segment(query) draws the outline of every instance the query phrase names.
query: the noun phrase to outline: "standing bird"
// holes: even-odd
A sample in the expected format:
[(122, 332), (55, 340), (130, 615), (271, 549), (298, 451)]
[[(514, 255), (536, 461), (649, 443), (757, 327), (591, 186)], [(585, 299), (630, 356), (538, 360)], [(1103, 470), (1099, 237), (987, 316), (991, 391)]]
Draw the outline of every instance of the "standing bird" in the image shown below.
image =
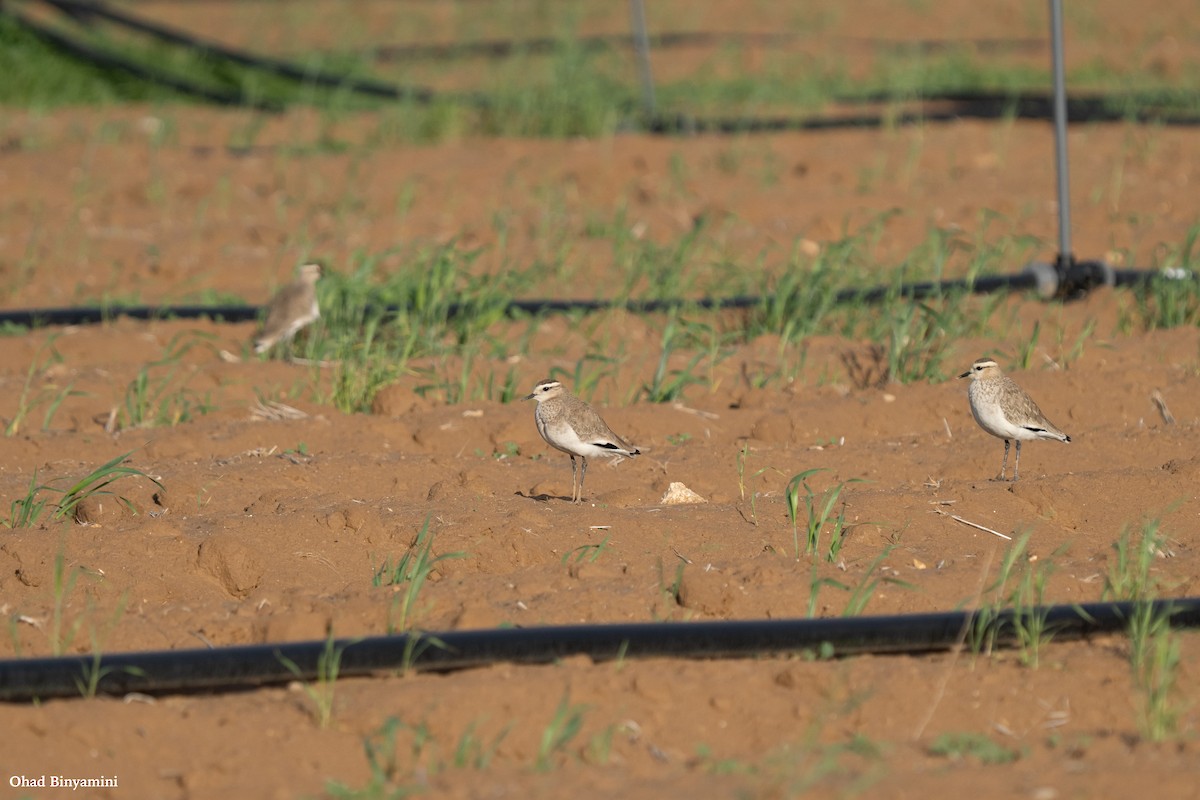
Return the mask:
[[(557, 380), (548, 379), (538, 382), (525, 400), (536, 399), (535, 421), (542, 438), (553, 447), (570, 455), (572, 464), (573, 480), (572, 503), (582, 504), (582, 489), (589, 456), (619, 457), (640, 455), (640, 451), (613, 432), (595, 410), (585, 402), (572, 394)], [(576, 464), (577, 455), (582, 461), (582, 467)]]
[(320, 315), (316, 293), (316, 283), (323, 273), (322, 265), (311, 261), (299, 267), (296, 279), (278, 291), (268, 304), (266, 317), (254, 341), (254, 351), (258, 354), (265, 352), (279, 342), (289, 342), (301, 329), (317, 320)]
[(1017, 481), (1022, 440), (1051, 439), (1069, 443), (1071, 438), (1048, 420), (1038, 406), (1026, 392), (1004, 373), (993, 359), (982, 358), (975, 361), (970, 369), (957, 377), (972, 377), (968, 393), (971, 411), (977, 423), (987, 432), (1005, 440), (1005, 451), (999, 480), (1005, 480), (1005, 473), (1011, 440), (1016, 440), (1016, 458), (1012, 480)]

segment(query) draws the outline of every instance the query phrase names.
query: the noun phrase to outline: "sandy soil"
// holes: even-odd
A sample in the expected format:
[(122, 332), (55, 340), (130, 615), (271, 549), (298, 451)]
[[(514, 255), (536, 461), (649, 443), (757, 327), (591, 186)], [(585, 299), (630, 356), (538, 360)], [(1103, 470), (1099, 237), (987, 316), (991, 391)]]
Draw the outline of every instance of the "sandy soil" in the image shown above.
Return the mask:
[[(1168, 538), (1152, 572), (1169, 595), (1190, 595), (1200, 561), (1200, 330), (1125, 331), (1130, 295), (1105, 289), (1066, 306), (1013, 297), (1001, 302), (996, 337), (949, 343), (948, 374), (991, 352), (1008, 365), (1040, 324), (1031, 368), (1013, 374), (1074, 441), (1028, 444), (1018, 484), (993, 482), (1004, 447), (972, 422), (962, 381), (860, 388), (846, 371), (845, 353), (866, 353), (869, 342), (817, 337), (791, 349), (765, 338), (735, 349), (676, 405), (629, 402), (654, 370), (663, 320), (612, 313), (594, 319), (595, 328), (619, 332), (629, 357), (599, 379), (594, 398), (612, 427), (646, 449), (644, 457), (589, 470), (585, 505), (571, 506), (569, 462), (538, 438), (531, 404), (449, 403), (418, 394), (416, 373), (381, 392), (375, 414), (347, 415), (312, 400), (321, 370), (278, 361), (226, 363), (217, 350), (242, 351), (253, 324), (127, 321), (6, 336), (0, 349), (0, 422), (7, 425), (27, 398), (74, 388), (44, 430), (45, 400), (0, 447), (0, 509), (37, 481), (74, 479), (121, 453), (167, 488), (130, 478), (121, 487), (137, 514), (107, 500), (88, 506), (86, 524), (0, 531), (0, 605), (9, 621), (0, 656), (49, 654), (55, 611), (54, 565), (60, 554), (75, 579), (61, 610), (70, 652), (182, 648), (382, 634), (395, 624), (394, 590), (372, 585), (376, 569), (406, 553), (428, 520), (439, 561), (414, 613), (414, 624), (430, 631), (555, 623), (804, 617), (815, 578), (854, 586), (880, 579), (867, 611), (886, 615), (970, 606), (996, 575), (1007, 544), (938, 510), (1013, 536), (1033, 532), (1024, 566), (1048, 563), (1047, 602), (1098, 601), (1122, 531), (1156, 519)], [(812, 661), (799, 657), (725, 661), (569, 661), (542, 667), (503, 665), (458, 673), (339, 681), (329, 727), (316, 725), (312, 700), (297, 685), (233, 694), (57, 701), (0, 707), (2, 775), (120, 776), (100, 797), (322, 797), (331, 781), (362, 789), (372, 774), (363, 748), (396, 719), (394, 784), (457, 797), (748, 796), (1028, 797), (1189, 796), (1198, 780), (1196, 641), (1184, 635), (1174, 707), (1181, 736), (1165, 744), (1149, 743), (1124, 637), (1048, 646), (1034, 669), (1016, 652)], [(719, 245), (733, 258), (776, 265), (797, 241), (816, 249), (877, 221), (872, 253), (883, 268), (900, 263), (935, 225), (982, 245), (1018, 233), (1033, 244), (1010, 267), (1056, 252), (1050, 129), (1045, 123), (962, 123), (891, 130), (676, 139), (629, 136), (603, 141), (482, 141), (299, 154), (270, 146), (328, 134), (321, 121), (299, 112), (265, 122), (248, 154), (224, 148), (252, 119), (235, 111), (131, 109), (5, 115), (0, 163), (0, 304), (7, 308), (70, 304), (105, 297), (170, 302), (216, 290), (260, 302), (311, 251), (341, 265), (355, 254), (454, 241), (484, 250), (478, 269), (534, 259), (566, 240), (579, 270), (545, 294), (601, 295), (617, 270), (605, 246), (584, 240), (589, 220), (617, 216), (645, 237), (674, 241), (703, 213), (720, 220)], [(1200, 134), (1192, 129), (1097, 125), (1071, 130), (1076, 253), (1130, 267), (1159, 265), (1194, 225)], [(181, 337), (195, 341), (170, 379), (214, 407), (184, 424), (106, 433), (103, 424), (141, 368)], [(783, 490), (791, 476), (813, 467), (816, 492), (843, 482), (850, 533), (836, 564), (795, 559)], [(512, 362), (524, 387), (587, 353), (587, 334), (555, 316), (538, 323), (528, 355)], [(1112, 5), (1105, 26), (1127, 23), (1130, 64), (1169, 38), (1128, 7)], [(581, 712), (579, 733), (538, 767), (543, 735), (563, 706)], [(984, 736), (992, 751), (941, 756), (934, 744), (952, 734)], [(305, 413), (301, 419), (266, 419), (251, 412), (260, 397), (283, 399)], [(818, 616), (840, 615), (851, 594), (826, 584), (815, 601)], [(891, 37), (931, 35), (916, 11), (889, 21)], [(708, 502), (667, 507), (660, 498), (678, 480)], [(191, 25), (198, 4), (150, 6), (159, 17)], [(353, 142), (372, 126), (365, 118), (341, 123), (336, 134)], [(797, 380), (756, 389), (752, 379), (784, 368)], [(1029, 37), (1028, 23), (998, 24), (993, 36)], [(1168, 425), (1150, 398), (1157, 389), (1175, 417)], [(173, 128), (166, 145), (151, 142), (164, 117)], [(497, 214), (511, 222), (498, 255)], [(973, 4), (942, 2), (952, 16)], [(455, 364), (414, 365), (451, 374)]]

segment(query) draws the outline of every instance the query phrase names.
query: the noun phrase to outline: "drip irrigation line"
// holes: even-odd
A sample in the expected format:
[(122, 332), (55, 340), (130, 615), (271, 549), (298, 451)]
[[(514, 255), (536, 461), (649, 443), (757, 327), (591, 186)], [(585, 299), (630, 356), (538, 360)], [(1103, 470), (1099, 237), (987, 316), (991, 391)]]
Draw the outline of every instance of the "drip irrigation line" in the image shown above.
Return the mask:
[[(605, 34), (569, 38), (547, 37), (518, 40), (492, 39), (458, 42), (384, 45), (369, 48), (361, 53), (381, 63), (409, 60), (447, 60), (459, 58), (484, 57), (502, 58), (517, 54), (546, 54), (570, 48), (588, 51), (600, 51), (634, 46), (628, 34)], [(940, 53), (969, 48), (983, 53), (1042, 50), (1046, 43), (1044, 39), (970, 39), (957, 41), (932, 39), (908, 41), (872, 39), (865, 37), (836, 37), (832, 41), (871, 49), (897, 52)], [(769, 45), (816, 38), (808, 35), (786, 32), (740, 32), (685, 31), (647, 34), (647, 42), (653, 50), (684, 47), (711, 46), (731, 43)], [(820, 40), (827, 45), (830, 39)]]
[[(445, 42), (381, 45), (369, 48), (359, 53), (379, 62), (430, 60), (447, 60), (478, 57), (504, 58), (517, 54), (546, 54), (568, 49), (588, 51), (601, 51), (635, 46), (628, 34), (600, 34), (567, 38), (559, 37), (542, 37), (518, 40), (504, 39), (486, 39), (463, 42)], [(800, 34), (739, 32), (729, 33), (705, 32), (666, 32), (647, 35), (647, 42), (654, 49), (721, 44), (732, 42), (769, 44), (802, 38)], [(331, 51), (340, 55), (344, 51)]]
[(246, 107), (264, 111), (277, 111), (281, 109), (276, 104), (251, 98), (240, 92), (209, 88), (188, 80), (147, 68), (135, 61), (90, 46), (33, 21), (0, 1), (0, 17), (7, 17), (20, 27), (49, 46), (64, 54), (94, 67), (121, 72), (152, 84), (166, 87), (183, 94), (220, 105)]
[[(913, 102), (943, 106), (894, 114), (834, 115), (819, 117), (775, 117), (707, 118), (684, 114), (636, 115), (627, 119), (619, 128), (661, 135), (712, 133), (723, 134), (874, 127), (950, 121), (966, 118), (985, 119), (1052, 119), (1053, 100), (1049, 95), (976, 92), (948, 92), (913, 98)], [(441, 94), (427, 87), (397, 85), (386, 82), (333, 73), (199, 39), (191, 34), (117, 10), (98, 0), (40, 0), (78, 22), (95, 18), (207, 55), (298, 81), (388, 100), (408, 100), (427, 105), (441, 99), (483, 109), (494, 106), (493, 99), (479, 92)], [(0, 10), (37, 37), (73, 58), (104, 68), (122, 71), (136, 78), (215, 103), (279, 111), (280, 103), (252, 98), (241, 92), (214, 89), (156, 70), (73, 39), (33, 22), (0, 4)], [(1200, 114), (1174, 113), (1158, 107), (1145, 108), (1146, 100), (1135, 96), (1086, 95), (1067, 99), (1069, 116), (1074, 123), (1130, 120), (1175, 125), (1200, 125)], [(522, 43), (495, 41), (473, 43), (382, 48), (378, 53), (445, 55), (464, 47), (468, 51), (501, 54), (517, 48), (548, 49), (555, 40), (537, 39)], [(658, 46), (670, 46), (720, 35), (681, 32), (650, 35), (648, 40)], [(835, 100), (844, 104), (896, 102), (895, 96), (878, 94)], [(734, 36), (776, 39), (794, 37), (790, 33), (747, 33)], [(593, 40), (631, 43), (628, 37), (611, 36), (578, 40), (587, 44)], [(918, 48), (935, 46), (938, 40), (916, 42)], [(979, 40), (998, 47), (1005, 40)]]
[[(1046, 45), (1045, 38), (991, 38), (898, 40), (853, 36), (832, 37), (832, 41), (874, 49), (905, 53), (914, 51), (924, 54), (933, 54), (958, 51), (964, 49), (973, 49), (983, 53), (1007, 53), (1015, 51), (1032, 52), (1043, 50)], [(820, 41), (831, 41), (827, 38), (820, 37)]]
[[(505, 57), (517, 53), (545, 54), (570, 47), (592, 51), (633, 46), (627, 34), (602, 34), (567, 38), (545, 37), (520, 40), (496, 39), (461, 42), (384, 45), (368, 49), (366, 53), (376, 60), (427, 60), (482, 56)], [(872, 49), (908, 52), (937, 53), (970, 48), (983, 53), (1040, 50), (1046, 46), (1045, 38), (994, 38), (894, 40), (855, 36), (846, 36), (833, 39), (847, 44)], [(760, 45), (774, 45), (793, 41), (818, 39), (811, 34), (777, 31), (669, 31), (648, 35), (648, 43), (655, 49), (695, 46), (712, 46), (733, 43)], [(53, 5), (80, 8), (79, 16), (99, 16), (159, 38), (219, 54), (228, 48), (194, 39), (189, 34), (103, 6), (98, 0), (43, 0)], [(137, 2), (125, 3), (136, 7)], [(821, 42), (831, 41), (826, 36)]]
[[(114, 24), (170, 43), (184, 46), (197, 53), (218, 58), (304, 83), (351, 91), (363, 95), (392, 100), (406, 99), (428, 104), (434, 100), (436, 93), (425, 87), (403, 87), (376, 80), (355, 78), (295, 64), (287, 61), (258, 55), (195, 37), (188, 33), (113, 9), (99, 0), (41, 0), (46, 4), (77, 20), (100, 18)], [(458, 99), (474, 105), (488, 105), (487, 99), (478, 95), (457, 95)]]
[[(987, 108), (1004, 106), (1026, 116), (1052, 120), (1054, 115), (1055, 92), (1028, 91), (949, 90), (931, 93), (920, 93), (913, 96), (913, 100), (954, 103), (967, 107), (975, 105)], [(1082, 92), (1066, 97), (1066, 109), (1071, 117), (1078, 115), (1084, 117), (1086, 121), (1104, 121), (1114, 106), (1129, 106), (1135, 104), (1154, 105), (1149, 101), (1159, 101), (1172, 95), (1164, 93), (1106, 93)], [(898, 101), (896, 95), (883, 92), (872, 92), (848, 97), (835, 97), (835, 102), (846, 104), (880, 104)], [(1183, 100), (1183, 95), (1176, 93)]]
[(238, 305), (123, 306), (116, 305), (100, 307), (64, 307), (0, 311), (0, 325), (7, 324), (32, 328), (36, 327), (96, 324), (122, 317), (138, 320), (187, 319), (207, 318), (228, 322), (245, 322), (257, 319), (266, 306)]
[[(924, 106), (918, 110), (902, 110), (894, 113), (838, 114), (810, 117), (783, 116), (773, 117), (700, 117), (687, 114), (661, 114), (628, 121), (623, 129), (661, 135), (770, 133), (800, 130), (832, 130), (854, 128), (876, 128), (886, 124), (903, 126), (971, 119), (993, 120), (1002, 119), (1051, 120), (1053, 115), (1053, 98), (1048, 95), (1030, 94), (1015, 95), (998, 93), (952, 93), (944, 95), (927, 95), (915, 100)], [(1124, 111), (1121, 105), (1135, 102), (1136, 98), (1097, 96), (1072, 97), (1067, 100), (1071, 124), (1132, 121), (1177, 126), (1200, 126), (1200, 114), (1176, 113), (1147, 106)], [(896, 97), (881, 96), (835, 100), (840, 103), (895, 103)]]
[(836, 657), (870, 654), (919, 654), (959, 647), (970, 633), (1001, 646), (1020, 642), (1017, 632), (1037, 625), (1056, 642), (1127, 630), (1132, 618), (1169, 619), (1173, 627), (1200, 627), (1200, 597), (1137, 604), (1129, 602), (1046, 606), (1011, 609), (827, 619), (611, 624), (460, 631), (262, 645), (0, 661), (0, 701), (19, 702), (80, 695), (93, 680), (97, 694), (208, 692), (247, 689), (296, 680), (322, 680), (320, 666), (328, 653), (340, 653), (338, 677), (364, 677), (406, 670), (441, 672), (476, 668), (500, 662), (544, 664), (579, 654), (600, 661), (634, 658), (749, 658), (805, 653)]
[[(838, 290), (834, 297), (835, 303), (876, 303), (892, 298), (918, 300), (960, 292), (982, 294), (1000, 291), (1036, 290), (1043, 298), (1077, 299), (1098, 286), (1133, 286), (1157, 280), (1193, 281), (1198, 275), (1186, 269), (1150, 270), (1114, 270), (1101, 261), (1073, 261), (1068, 264), (1033, 262), (1017, 274), (944, 281), (935, 281)], [(256, 305), (179, 305), (157, 306), (70, 307), (0, 310), (0, 324), (29, 327), (95, 324), (122, 317), (138, 320), (187, 319), (207, 318), (227, 322), (245, 322), (257, 319), (265, 307)], [(605, 299), (517, 299), (506, 303), (505, 312), (507, 316), (600, 311), (620, 309), (636, 314), (662, 313), (680, 309), (733, 310), (757, 308), (769, 304), (770, 298), (759, 295), (742, 295), (721, 298)], [(478, 303), (451, 303), (446, 306), (446, 318), (479, 313)], [(410, 308), (394, 305), (377, 306), (368, 304), (367, 315), (391, 316), (411, 312)]]

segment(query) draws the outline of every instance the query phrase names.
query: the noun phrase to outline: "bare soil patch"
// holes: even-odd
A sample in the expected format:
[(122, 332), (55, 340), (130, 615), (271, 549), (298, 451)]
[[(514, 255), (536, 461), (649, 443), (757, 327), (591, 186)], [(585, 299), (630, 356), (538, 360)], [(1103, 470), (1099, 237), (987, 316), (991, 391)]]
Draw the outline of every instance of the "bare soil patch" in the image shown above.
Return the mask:
[[(121, 453), (167, 488), (130, 478), (119, 485), (138, 513), (106, 500), (88, 509), (86, 524), (0, 531), (0, 605), (10, 623), (0, 656), (50, 654), (58, 557), (77, 578), (62, 605), (69, 652), (186, 648), (384, 634), (395, 622), (394, 588), (372, 585), (377, 569), (407, 552), (428, 523), (440, 560), (412, 613), (424, 631), (591, 622), (784, 618), (807, 614), (814, 578), (853, 587), (879, 577), (867, 613), (894, 614), (970, 606), (995, 576), (1007, 544), (937, 512), (943, 510), (1014, 537), (1032, 531), (1027, 558), (1051, 564), (1043, 599), (1057, 603), (1099, 601), (1121, 531), (1158, 520), (1169, 544), (1151, 571), (1171, 595), (1191, 595), (1200, 560), (1200, 330), (1123, 331), (1127, 292), (1104, 290), (1063, 306), (1012, 296), (997, 314), (1009, 324), (996, 338), (951, 343), (948, 370), (961, 371), (983, 352), (1015, 353), (1042, 326), (1029, 369), (1013, 374), (1073, 441), (1028, 443), (1018, 484), (993, 482), (1004, 447), (971, 420), (963, 382), (856, 387), (843, 358), (870, 343), (822, 337), (785, 349), (766, 337), (735, 349), (678, 405), (629, 402), (654, 371), (663, 320), (611, 312), (592, 323), (621, 337), (631, 355), (599, 380), (593, 400), (613, 427), (648, 451), (635, 461), (590, 467), (584, 506), (570, 505), (570, 464), (538, 438), (531, 403), (445, 402), (420, 394), (415, 373), (381, 392), (374, 414), (348, 415), (311, 400), (322, 370), (278, 361), (227, 363), (218, 350), (241, 351), (254, 326), (172, 321), (35, 330), (0, 343), (0, 423), (15, 417), (26, 391), (74, 389), (43, 431), (44, 403), (0, 447), (0, 510), (38, 481), (74, 479)], [(1017, 652), (847, 659), (660, 660), (520, 666), (338, 682), (331, 725), (318, 727), (309, 697), (297, 686), (215, 696), (75, 700), (0, 707), (4, 775), (120, 776), (104, 797), (319, 797), (332, 781), (362, 789), (371, 779), (364, 738), (396, 757), (395, 783), (454, 797), (732, 796), (1077, 797), (1190, 794), (1197, 780), (1195, 638), (1184, 635), (1173, 707), (1181, 738), (1150, 744), (1124, 637), (1048, 646), (1034, 669)], [(819, 249), (876, 221), (872, 253), (883, 266), (899, 263), (937, 226), (984, 245), (1018, 233), (1032, 243), (1011, 265), (1055, 253), (1050, 126), (1025, 122), (681, 139), (625, 136), (603, 141), (484, 141), (299, 154), (280, 146), (329, 134), (324, 122), (299, 112), (268, 120), (249, 153), (224, 147), (250, 117), (233, 111), (171, 110), (174, 138), (164, 147), (149, 141), (161, 108), (6, 115), (5, 131), (28, 145), (0, 152), (0, 304), (7, 308), (71, 304), (106, 296), (159, 303), (216, 291), (262, 302), (308, 252), (319, 251), (336, 268), (357, 252), (400, 248), (388, 264), (404, 270), (403, 248), (442, 243), (481, 248), (480, 271), (535, 259), (568, 240), (577, 269), (546, 296), (603, 296), (617, 275), (608, 246), (584, 235), (591, 221), (618, 214), (641, 236), (673, 242), (702, 215), (717, 220), (727, 257), (774, 270), (799, 239)], [(1134, 267), (1156, 265), (1195, 226), (1196, 130), (1097, 124), (1071, 130), (1076, 253)], [(178, 336), (195, 339), (172, 379), (213, 407), (184, 424), (104, 432), (130, 381)], [(843, 482), (849, 536), (835, 563), (796, 559), (784, 491), (791, 476), (810, 468), (817, 493)], [(538, 322), (528, 356), (515, 362), (522, 388), (588, 353), (588, 335), (562, 316)], [(1133, 6), (1106, 3), (1105, 25), (1129, 24), (1129, 58), (1145, 53), (1156, 35)], [(544, 733), (565, 711), (580, 715), (580, 730), (563, 748), (541, 755)], [(198, 13), (246, 13), (199, 3), (159, 5), (153, 12), (191, 27)], [(842, 614), (852, 593), (826, 582), (814, 603), (818, 617)], [(297, 420), (254, 415), (260, 399), (283, 399), (305, 414)], [(709, 502), (666, 507), (660, 498), (678, 480)], [(893, 37), (931, 33), (902, 15), (883, 17)], [(954, 734), (991, 744), (939, 753), (935, 744)], [(336, 136), (360, 142), (372, 122), (338, 122)], [(784, 363), (796, 370), (794, 383), (754, 384)], [(1158, 390), (1175, 418), (1168, 425), (1150, 398)], [(976, 14), (976, 4), (947, 2), (948, 14)], [(424, 366), (453, 374), (454, 362)]]

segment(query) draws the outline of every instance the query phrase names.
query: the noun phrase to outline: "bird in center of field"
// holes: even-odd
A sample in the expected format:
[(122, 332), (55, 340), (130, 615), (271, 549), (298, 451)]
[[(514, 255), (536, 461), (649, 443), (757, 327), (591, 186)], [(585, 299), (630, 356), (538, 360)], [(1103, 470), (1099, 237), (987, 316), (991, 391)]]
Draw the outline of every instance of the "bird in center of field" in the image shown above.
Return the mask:
[(296, 279), (278, 291), (268, 304), (266, 317), (254, 340), (254, 352), (260, 355), (279, 342), (289, 342), (301, 329), (317, 320), (320, 316), (316, 292), (316, 284), (323, 272), (322, 264), (311, 262), (299, 267)]
[(1071, 438), (1047, 419), (1033, 399), (1015, 382), (1004, 374), (994, 359), (982, 358), (975, 361), (970, 369), (958, 376), (972, 378), (968, 393), (971, 411), (976, 422), (989, 434), (1004, 439), (1005, 449), (999, 480), (1005, 480), (1005, 472), (1011, 441), (1016, 440), (1016, 457), (1012, 481), (1017, 481), (1022, 440), (1051, 439), (1069, 443)]
[[(640, 450), (615, 434), (595, 410), (585, 402), (572, 394), (558, 380), (546, 379), (536, 384), (525, 400), (536, 399), (535, 421), (542, 438), (553, 447), (571, 456), (573, 481), (572, 503), (582, 504), (582, 492), (588, 457), (632, 457), (640, 454)], [(577, 457), (583, 462), (577, 466)]]

